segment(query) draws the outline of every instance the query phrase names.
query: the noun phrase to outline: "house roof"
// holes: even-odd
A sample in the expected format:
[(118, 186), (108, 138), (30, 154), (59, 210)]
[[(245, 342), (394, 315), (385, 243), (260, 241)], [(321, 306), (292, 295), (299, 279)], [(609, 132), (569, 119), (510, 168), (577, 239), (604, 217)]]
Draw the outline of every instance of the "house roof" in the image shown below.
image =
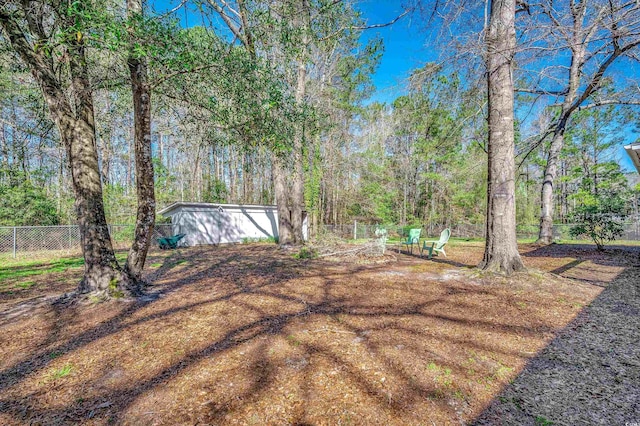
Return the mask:
[(216, 209), (220, 208), (225, 209), (248, 209), (252, 210), (271, 209), (276, 209), (276, 205), (254, 205), (232, 204), (211, 203), (189, 202), (175, 202), (159, 211), (158, 214), (165, 215), (168, 213), (181, 207), (189, 207), (203, 209)]
[(640, 173), (640, 142), (638, 142), (625, 146), (625, 149), (632, 160), (635, 166), (639, 173)]

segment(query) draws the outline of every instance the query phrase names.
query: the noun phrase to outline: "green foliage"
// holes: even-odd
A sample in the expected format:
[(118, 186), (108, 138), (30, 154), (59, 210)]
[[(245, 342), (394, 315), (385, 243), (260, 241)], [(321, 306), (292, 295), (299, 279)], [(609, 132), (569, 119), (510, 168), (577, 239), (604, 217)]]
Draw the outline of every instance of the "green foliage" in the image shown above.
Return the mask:
[(593, 174), (583, 175), (579, 189), (572, 197), (577, 203), (571, 216), (571, 220), (577, 224), (570, 229), (570, 234), (574, 237), (584, 236), (593, 240), (599, 250), (603, 250), (605, 244), (622, 235), (624, 230), (623, 223), (626, 216), (626, 208), (628, 193), (625, 177), (617, 163), (611, 162), (593, 165)]
[[(429, 64), (411, 75), (408, 95), (397, 97), (390, 108), (379, 104), (371, 104), (358, 119), (358, 126), (365, 133), (351, 158), (344, 161), (353, 167), (348, 171), (357, 177), (355, 192), (349, 194), (346, 206), (346, 222), (356, 218), (361, 221), (409, 224), (482, 223), (485, 214), (486, 184), (486, 154), (475, 144), (469, 144), (462, 122), (473, 120), (477, 112), (469, 106), (479, 94), (475, 89), (465, 89), (458, 74), (454, 72), (445, 72), (436, 64)], [(346, 149), (355, 149), (349, 145)]]
[(307, 247), (302, 247), (299, 252), (292, 256), (296, 259), (312, 259), (317, 257), (318, 256), (317, 251), (311, 248)]
[(137, 207), (137, 200), (136, 195), (132, 188), (128, 188), (121, 184), (108, 184), (103, 186), (103, 193), (105, 213), (108, 223), (113, 224), (126, 224), (135, 223), (135, 214)]
[(228, 201), (229, 192), (224, 182), (214, 177), (210, 177), (207, 182), (206, 191), (203, 195), (203, 202), (216, 203), (223, 203)]
[(617, 162), (604, 160), (620, 141), (610, 135), (615, 135), (616, 114), (612, 108), (591, 111), (587, 110), (579, 113), (574, 118), (574, 126), (567, 136), (567, 143), (564, 156), (574, 156), (579, 159), (570, 170), (567, 180), (575, 185), (575, 190), (570, 198), (576, 203), (569, 220), (577, 224), (570, 229), (570, 234), (574, 237), (587, 237), (593, 241), (599, 250), (603, 250), (605, 244), (622, 235), (624, 230), (623, 222), (627, 215), (627, 202), (630, 196), (626, 178)]
[(28, 181), (24, 181), (22, 184), (14, 186), (6, 186), (0, 185), (0, 226), (20, 226), (43, 225), (55, 225), (59, 224), (59, 219), (54, 202), (42, 189), (34, 186)]
[(581, 201), (572, 214), (572, 218), (576, 225), (572, 226), (569, 233), (574, 237), (586, 236), (594, 242), (599, 250), (603, 250), (605, 244), (616, 239), (623, 234), (624, 229), (623, 225), (625, 200), (620, 192), (612, 192), (593, 194), (584, 191), (580, 191), (574, 196)]

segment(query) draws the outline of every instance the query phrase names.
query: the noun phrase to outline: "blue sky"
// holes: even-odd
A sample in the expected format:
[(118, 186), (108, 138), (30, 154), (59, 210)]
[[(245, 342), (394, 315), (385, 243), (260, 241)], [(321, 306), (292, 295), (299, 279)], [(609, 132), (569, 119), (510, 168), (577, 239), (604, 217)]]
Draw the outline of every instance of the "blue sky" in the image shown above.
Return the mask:
[[(385, 50), (379, 66), (373, 78), (376, 90), (369, 102), (377, 101), (382, 102), (391, 102), (397, 97), (405, 93), (403, 81), (407, 78), (412, 70), (422, 66), (428, 62), (437, 60), (439, 53), (433, 46), (425, 47), (426, 34), (419, 14), (405, 16), (391, 26), (366, 30), (362, 37), (363, 42), (372, 37), (379, 36), (383, 38)], [(403, 12), (402, 0), (360, 0), (357, 5), (368, 25), (383, 24), (391, 21)], [(634, 125), (630, 125), (624, 133), (625, 142), (620, 145), (617, 155), (623, 168), (629, 171), (635, 170), (631, 161), (624, 150), (623, 146), (633, 142), (639, 138)], [(175, 0), (151, 0), (151, 4), (160, 11), (174, 7), (180, 2)], [(181, 14), (183, 26), (188, 19), (189, 26), (199, 24), (199, 14), (195, 13), (185, 14), (183, 10)]]
[[(418, 16), (405, 16), (399, 21), (388, 27), (367, 30), (363, 36), (363, 41), (378, 34), (384, 39), (385, 51), (378, 69), (373, 78), (377, 89), (370, 101), (390, 102), (398, 96), (405, 93), (402, 81), (407, 78), (412, 70), (422, 66), (428, 62), (437, 60), (439, 53), (434, 47), (425, 47), (426, 34)], [(402, 13), (401, 1), (395, 0), (386, 1), (382, 0), (363, 0), (357, 5), (369, 25), (389, 22)], [(633, 122), (623, 133), (624, 141), (617, 150), (616, 156), (622, 167), (628, 171), (635, 171), (633, 164), (624, 149), (624, 145), (632, 143), (638, 139), (638, 133)]]
[[(391, 26), (366, 30), (363, 35), (363, 41), (379, 35), (384, 41), (385, 51), (378, 69), (373, 79), (377, 89), (371, 101), (390, 102), (400, 95), (404, 94), (403, 82), (409, 75), (411, 70), (422, 66), (427, 62), (437, 59), (437, 53), (433, 49), (427, 50), (424, 45), (425, 34), (420, 23), (415, 16), (406, 15)], [(358, 9), (362, 11), (363, 17), (369, 25), (381, 24), (390, 22), (404, 11), (400, 1), (362, 0), (358, 5)]]
[[(374, 82), (377, 90), (371, 101), (385, 101), (390, 102), (403, 93), (403, 87), (402, 80), (408, 77), (411, 70), (424, 65), (427, 61), (435, 60), (437, 53), (432, 49), (430, 51), (424, 48), (424, 41), (425, 35), (421, 28), (420, 22), (414, 17), (407, 15), (391, 26), (366, 30), (362, 37), (363, 42), (372, 37), (380, 36), (384, 39), (385, 51), (381, 63), (374, 77)], [(403, 13), (402, 0), (359, 0), (357, 5), (368, 25), (382, 24), (390, 22)], [(183, 25), (196, 25), (201, 23), (199, 13), (185, 13), (184, 7), (178, 13)], [(176, 0), (151, 0), (152, 6), (158, 11), (162, 12), (177, 6), (180, 2)], [(220, 25), (221, 30), (224, 31), (224, 26)]]

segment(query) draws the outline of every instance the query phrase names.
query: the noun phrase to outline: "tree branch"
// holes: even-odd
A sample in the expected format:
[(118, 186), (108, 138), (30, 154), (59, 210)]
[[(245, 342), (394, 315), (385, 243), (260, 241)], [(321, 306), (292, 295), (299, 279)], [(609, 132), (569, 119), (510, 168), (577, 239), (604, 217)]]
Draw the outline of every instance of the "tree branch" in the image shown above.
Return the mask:
[(403, 13), (399, 15), (391, 21), (386, 23), (361, 26), (353, 26), (343, 27), (328, 35), (319, 39), (320, 42), (325, 41), (338, 35), (344, 31), (349, 30), (365, 30), (377, 28), (381, 28), (393, 25), (395, 23), (410, 12), (409, 8), (403, 12)]
[(567, 94), (568, 90), (566, 89), (555, 91), (550, 90), (538, 89), (516, 88), (515, 90), (516, 92), (525, 93), (537, 94), (541, 95), (562, 96)]
[(580, 111), (593, 108), (609, 105), (625, 105), (640, 106), (640, 100), (636, 101), (634, 100), (622, 100), (611, 99), (607, 100), (604, 100), (581, 106), (576, 109), (576, 111)]

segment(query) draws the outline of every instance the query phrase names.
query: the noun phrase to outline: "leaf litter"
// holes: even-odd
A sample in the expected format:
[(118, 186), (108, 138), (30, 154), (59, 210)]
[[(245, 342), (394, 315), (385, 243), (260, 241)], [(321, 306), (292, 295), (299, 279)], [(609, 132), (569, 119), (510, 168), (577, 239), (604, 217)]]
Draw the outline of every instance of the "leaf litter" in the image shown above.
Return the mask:
[[(147, 274), (149, 298), (130, 303), (109, 302), (93, 305), (47, 303), (58, 292), (71, 291), (79, 276), (71, 275), (65, 290), (58, 282), (49, 295), (39, 285), (32, 298), (44, 297), (45, 303), (34, 303), (25, 292), (20, 300), (0, 301), (0, 423), (5, 424), (439, 424), (538, 424), (543, 420), (560, 424), (609, 424), (636, 421), (639, 397), (638, 311), (638, 252), (622, 246), (602, 255), (588, 246), (521, 246), (523, 257), (532, 272), (506, 277), (479, 275), (472, 269), (482, 257), (481, 245), (461, 242), (451, 247), (450, 256), (431, 261), (402, 253), (383, 263), (364, 263), (356, 255), (337, 259), (296, 259), (272, 246), (260, 244), (194, 248), (157, 256), (152, 262), (164, 262)], [(51, 382), (50, 375), (71, 364), (71, 372)]]

